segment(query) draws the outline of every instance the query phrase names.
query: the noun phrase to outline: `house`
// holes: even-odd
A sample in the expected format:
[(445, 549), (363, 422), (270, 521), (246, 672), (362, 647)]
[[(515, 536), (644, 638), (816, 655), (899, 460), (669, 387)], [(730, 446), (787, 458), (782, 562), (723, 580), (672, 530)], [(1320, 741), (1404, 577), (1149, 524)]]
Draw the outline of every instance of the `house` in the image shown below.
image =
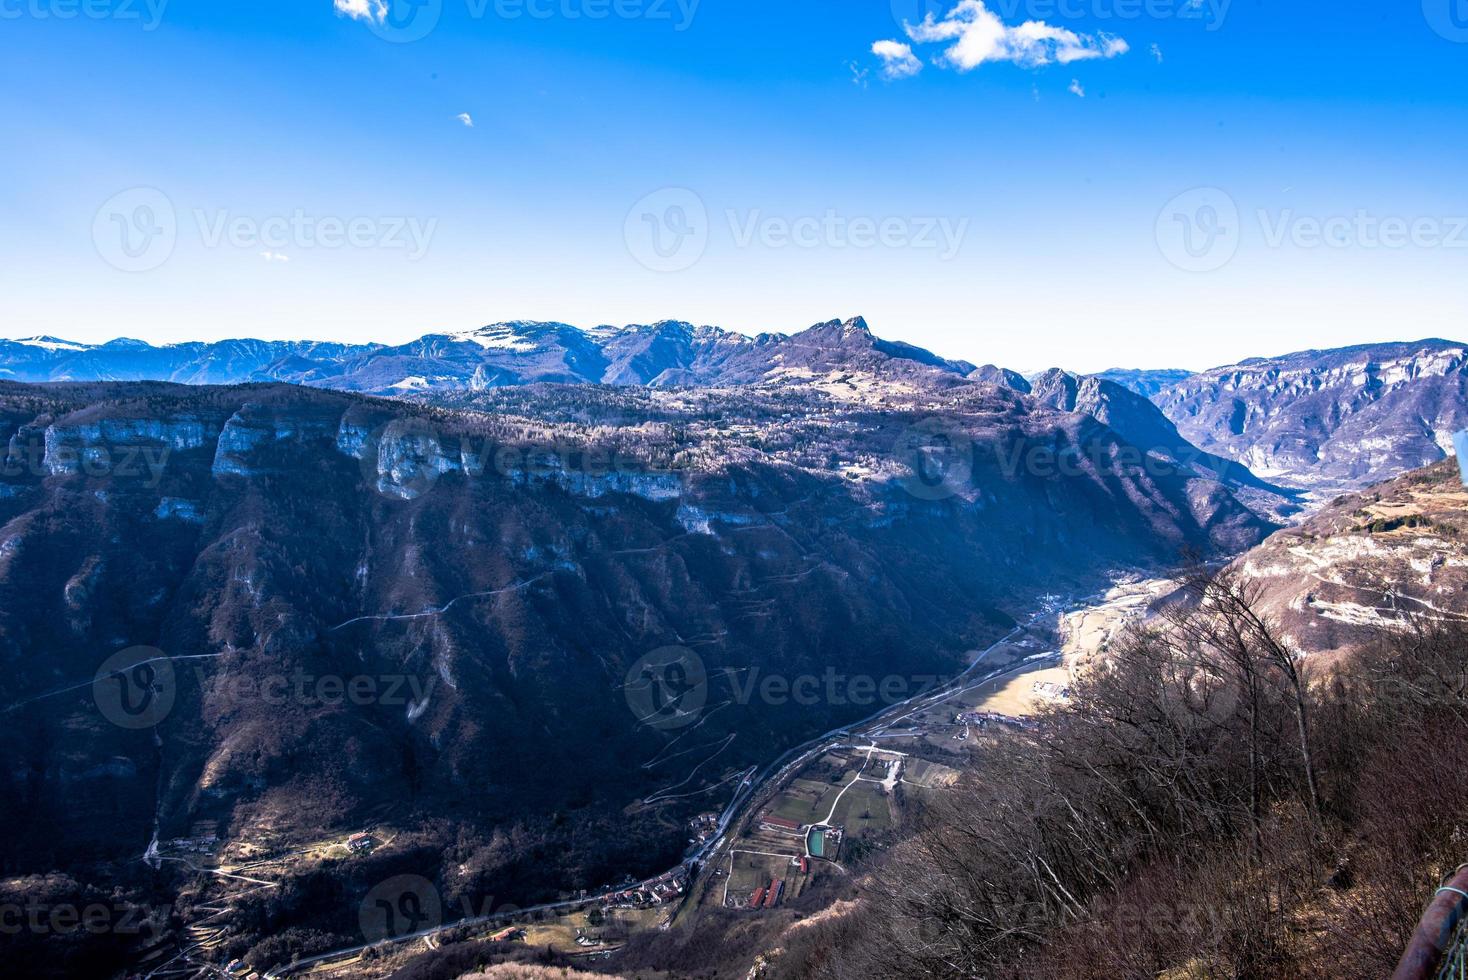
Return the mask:
[(752, 909), (760, 909), (764, 901), (767, 889), (762, 886), (755, 890), (750, 899), (749, 906)]
[(783, 893), (784, 880), (772, 880), (764, 901), (764, 908), (768, 909), (772, 909), (776, 907)]
[(523, 938), (524, 931), (515, 927), (508, 927), (490, 936), (490, 941), (497, 943), (514, 941)]
[(376, 844), (375, 840), (370, 834), (364, 833), (357, 833), (348, 838), (347, 845), (349, 851), (353, 853), (362, 853), (371, 849)]

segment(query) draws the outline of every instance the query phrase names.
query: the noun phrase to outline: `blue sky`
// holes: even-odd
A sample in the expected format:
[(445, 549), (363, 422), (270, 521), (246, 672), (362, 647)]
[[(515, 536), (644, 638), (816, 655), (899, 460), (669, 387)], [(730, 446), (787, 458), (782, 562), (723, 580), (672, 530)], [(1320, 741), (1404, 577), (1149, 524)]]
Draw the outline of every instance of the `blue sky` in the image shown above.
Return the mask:
[(758, 333), (864, 313), (878, 333), (967, 359), (1016, 367), (1209, 366), (1252, 355), (1387, 339), (1468, 335), (1468, 186), (1464, 180), (1468, 4), (1227, 0), (848, 0), (428, 0), (414, 18), (410, 0), (316, 0), (224, 4), (214, 0), (0, 0), (0, 98), (6, 188), (0, 196), (0, 334), (98, 341), (124, 335), (157, 341), (244, 336), (396, 341), (506, 319), (557, 319), (585, 326), (676, 318)]

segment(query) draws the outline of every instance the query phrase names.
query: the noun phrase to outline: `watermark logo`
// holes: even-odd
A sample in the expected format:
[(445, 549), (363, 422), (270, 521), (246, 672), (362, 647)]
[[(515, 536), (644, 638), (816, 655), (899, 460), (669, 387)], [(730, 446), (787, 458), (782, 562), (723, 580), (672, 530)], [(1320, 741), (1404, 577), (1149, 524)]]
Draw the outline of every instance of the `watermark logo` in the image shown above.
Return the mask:
[(438, 891), (428, 879), (417, 875), (401, 875), (382, 882), (372, 888), (365, 897), (359, 909), (359, 923), (362, 934), (368, 943), (402, 939), (435, 929), (443, 924), (442, 900)]
[(1199, 273), (1217, 271), (1232, 261), (1240, 245), (1241, 222), (1238, 206), (1232, 197), (1223, 190), (1209, 187), (1191, 190), (1177, 196), (1167, 203), (1158, 216), (1155, 230), (1156, 240), (1164, 257), (1176, 267), (1185, 271)]
[(698, 720), (708, 700), (708, 681), (705, 665), (697, 654), (685, 647), (669, 646), (654, 651), (642, 657), (632, 665), (625, 678), (624, 693), (629, 707), (640, 723), (659, 730), (672, 731), (684, 728)]
[(132, 273), (146, 272), (159, 268), (171, 258), (178, 241), (178, 218), (173, 204), (166, 194), (156, 188), (141, 187), (124, 191), (111, 198), (101, 206), (94, 217), (92, 237), (99, 254), (108, 264), (121, 271)]
[(712, 219), (703, 198), (688, 188), (665, 188), (640, 199), (628, 213), (624, 226), (624, 239), (633, 258), (648, 270), (661, 273), (680, 272), (695, 266), (704, 256), (715, 232), (727, 234), (729, 246), (741, 250), (757, 247), (767, 250), (903, 250), (932, 252), (945, 263), (959, 256), (972, 223), (967, 217), (851, 214), (829, 207), (818, 213), (771, 214), (760, 208), (726, 209), (719, 220)]
[(894, 448), (894, 457), (907, 471), (899, 480), (899, 485), (912, 496), (925, 501), (945, 500), (957, 495), (973, 483), (975, 450), (972, 440), (964, 433), (941, 418), (930, 418), (904, 429)]
[(427, 37), (437, 26), (443, 14), (443, 0), (334, 0), (334, 8), (338, 14), (363, 22), (374, 35), (390, 43), (411, 43)]
[(404, 252), (408, 261), (418, 262), (427, 254), (438, 225), (437, 218), (425, 220), (409, 216), (375, 216), (359, 215), (348, 217), (311, 214), (300, 208), (289, 213), (263, 217), (235, 214), (226, 209), (210, 211), (196, 209), (191, 214), (203, 247), (210, 249), (228, 247), (253, 252), (264, 249), (260, 254), (269, 259), (290, 260), (284, 250), (375, 250)]
[(1453, 441), (1464, 485), (1468, 487), (1468, 430), (1454, 434)]
[(261, 676), (251, 673), (209, 675), (203, 667), (194, 667), (195, 681), (204, 698), (216, 705), (240, 705), (255, 702), (277, 707), (292, 704), (313, 708), (349, 705), (358, 707), (379, 706), (415, 710), (424, 707), (438, 685), (438, 676), (432, 673), (425, 680), (416, 675), (400, 674), (313, 674), (298, 666), (289, 673), (274, 673)]
[(1293, 208), (1255, 210), (1246, 223), (1234, 198), (1218, 188), (1199, 188), (1177, 196), (1164, 207), (1157, 220), (1156, 238), (1163, 256), (1176, 267), (1190, 272), (1213, 272), (1226, 266), (1238, 254), (1244, 231), (1254, 232), (1256, 223), (1258, 239), (1267, 249), (1322, 249), (1375, 251), (1411, 249), (1430, 250), (1468, 250), (1468, 216), (1376, 214), (1363, 208), (1348, 212), (1315, 214), (1300, 212)]
[(0, 902), (0, 934), (13, 936), (27, 933), (35, 935), (69, 937), (78, 934), (128, 936), (145, 936), (151, 941), (160, 938), (166, 931), (172, 912), (172, 906), (140, 906), (117, 902), (93, 902), (85, 904), (29, 902)]
[(828, 666), (822, 674), (764, 674), (757, 666), (739, 674), (731, 673), (729, 679), (735, 703), (746, 706), (756, 701), (771, 708), (793, 704), (807, 708), (819, 706), (858, 707), (889, 706), (904, 703), (931, 692), (940, 686), (942, 680), (937, 674), (907, 676), (894, 674), (879, 678), (868, 674), (848, 675)]
[(122, 650), (105, 660), (94, 676), (92, 691), (94, 701), (105, 718), (118, 727), (130, 730), (143, 730), (155, 727), (165, 719), (172, 709), (177, 695), (176, 675), (170, 658), (160, 650), (152, 647), (139, 646)]
[(710, 236), (710, 222), (707, 209), (701, 197), (688, 188), (664, 188), (642, 198), (629, 211), (624, 223), (624, 237), (630, 252), (638, 263), (653, 272), (669, 273), (687, 270), (699, 262), (708, 247)]
[[(476, 21), (492, 18), (506, 21), (537, 20), (600, 21), (614, 19), (672, 23), (675, 32), (687, 31), (692, 24), (701, 0), (465, 0), (463, 7), (469, 19)], [(444, 0), (334, 0), (334, 7), (338, 14), (363, 23), (378, 37), (391, 43), (411, 43), (424, 39), (437, 28), (445, 12)]]
[(1468, 43), (1468, 0), (1423, 0), (1423, 10), (1425, 18), (1432, 30), (1446, 40), (1456, 43)]
[(890, 0), (890, 9), (895, 24), (904, 29), (910, 26), (917, 26), (929, 19), (940, 23), (956, 5), (958, 0)]
[(398, 499), (416, 499), (432, 490), (445, 470), (447, 464), (439, 432), (422, 419), (410, 417), (395, 419), (375, 429), (368, 435), (360, 460), (364, 476), (369, 484), (381, 494)]
[[(984, 7), (1006, 24), (1028, 24), (1033, 22), (1098, 21), (1103, 22), (1155, 20), (1159, 21), (1202, 22), (1206, 31), (1215, 32), (1223, 27), (1233, 0), (984, 0)], [(891, 0), (890, 5), (894, 21), (901, 28), (915, 27), (930, 19), (935, 24), (947, 25), (972, 23), (959, 12), (960, 0)]]
[(168, 262), (185, 232), (204, 249), (214, 250), (230, 248), (273, 262), (289, 262), (294, 251), (340, 250), (345, 249), (402, 252), (410, 263), (421, 260), (429, 251), (438, 226), (438, 219), (393, 215), (364, 215), (344, 216), (310, 213), (300, 208), (274, 215), (239, 214), (227, 209), (193, 209), (184, 221), (169, 196), (155, 187), (141, 187), (123, 191), (102, 204), (94, 218), (91, 237), (101, 258), (118, 270), (135, 273), (153, 271)]
[(95, 20), (138, 21), (145, 32), (155, 31), (161, 24), (170, 0), (0, 0), (0, 20), (16, 20), (23, 19), (67, 21), (79, 19)]
[(481, 19), (488, 15), (505, 20), (549, 20), (553, 19), (598, 21), (612, 19), (669, 22), (677, 33), (684, 32), (692, 26), (701, 0), (467, 0), (470, 18)]
[(54, 428), (49, 443), (46, 436), (33, 433), (13, 436), (0, 463), (0, 478), (63, 476), (107, 477), (116, 480), (137, 480), (150, 489), (160, 486), (173, 448), (162, 443), (144, 444), (111, 443), (103, 444), (77, 444), (56, 437)]
[(1468, 218), (1439, 216), (1382, 216), (1361, 209), (1353, 213), (1322, 216), (1297, 213), (1294, 209), (1285, 209), (1275, 214), (1262, 209), (1257, 214), (1265, 246), (1278, 249), (1288, 245), (1298, 249), (1314, 249), (1318, 248), (1378, 250), (1421, 249), (1468, 249)]

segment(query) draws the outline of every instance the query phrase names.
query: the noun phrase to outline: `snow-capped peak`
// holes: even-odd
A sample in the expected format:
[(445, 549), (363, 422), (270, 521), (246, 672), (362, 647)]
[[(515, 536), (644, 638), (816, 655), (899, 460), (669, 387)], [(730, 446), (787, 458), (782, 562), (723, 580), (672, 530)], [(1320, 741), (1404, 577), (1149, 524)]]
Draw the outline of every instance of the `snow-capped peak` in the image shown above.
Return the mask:
[(472, 342), (488, 350), (505, 350), (520, 353), (528, 353), (539, 349), (539, 344), (521, 331), (522, 324), (513, 323), (509, 324), (497, 324), (454, 333), (447, 335), (456, 342)]
[(15, 340), (17, 344), (53, 351), (83, 352), (92, 349), (88, 346), (48, 336), (37, 337)]

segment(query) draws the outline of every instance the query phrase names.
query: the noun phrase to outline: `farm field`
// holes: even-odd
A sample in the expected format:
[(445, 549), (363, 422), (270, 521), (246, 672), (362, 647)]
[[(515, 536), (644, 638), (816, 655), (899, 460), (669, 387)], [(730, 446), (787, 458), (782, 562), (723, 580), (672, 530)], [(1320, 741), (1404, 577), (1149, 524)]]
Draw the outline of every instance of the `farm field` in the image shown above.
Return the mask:
[(838, 783), (822, 782), (798, 777), (777, 797), (768, 809), (768, 814), (804, 824), (824, 819), (837, 795), (855, 776), (849, 772)]
[(952, 784), (959, 777), (959, 771), (944, 765), (922, 759), (912, 758), (906, 760), (902, 777), (903, 783), (925, 789), (942, 788)]
[(880, 784), (863, 780), (850, 788), (837, 806), (832, 823), (846, 828), (847, 834), (853, 837), (870, 837), (892, 829), (895, 823), (891, 798)]

